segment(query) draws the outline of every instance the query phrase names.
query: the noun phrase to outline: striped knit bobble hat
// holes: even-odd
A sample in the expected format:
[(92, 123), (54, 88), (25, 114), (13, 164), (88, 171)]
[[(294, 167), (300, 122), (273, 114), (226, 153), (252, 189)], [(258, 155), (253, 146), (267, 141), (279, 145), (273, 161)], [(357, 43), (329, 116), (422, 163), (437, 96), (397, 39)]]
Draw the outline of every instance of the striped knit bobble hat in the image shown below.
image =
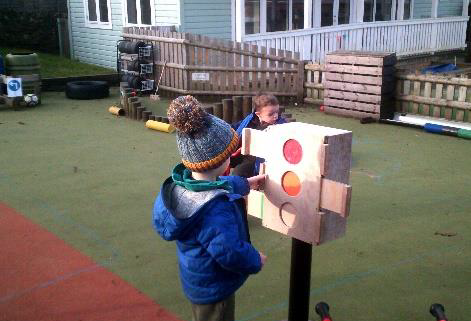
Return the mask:
[(237, 150), (239, 140), (236, 132), (224, 121), (214, 116), (207, 113), (202, 109), (201, 104), (193, 97), (188, 95), (178, 97), (171, 102), (167, 114), (171, 124), (177, 129), (176, 137), (177, 141), (177, 145), (185, 167), (194, 172), (204, 172), (219, 167), (229, 158), (231, 154)]

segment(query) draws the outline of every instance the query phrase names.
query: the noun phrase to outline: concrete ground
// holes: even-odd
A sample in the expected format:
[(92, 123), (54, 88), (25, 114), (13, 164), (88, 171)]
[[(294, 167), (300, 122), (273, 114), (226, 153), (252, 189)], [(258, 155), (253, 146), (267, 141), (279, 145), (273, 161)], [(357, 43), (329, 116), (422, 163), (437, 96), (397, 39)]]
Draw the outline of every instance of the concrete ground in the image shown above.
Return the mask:
[[(362, 320), (366, 321), (409, 320), (420, 321), (433, 320), (428, 311), (430, 304), (440, 301), (445, 307), (450, 320), (468, 320), (471, 313), (471, 154), (471, 141), (426, 133), (419, 130), (379, 124), (361, 125), (357, 120), (330, 116), (309, 108), (289, 110), (298, 121), (351, 130), (354, 138), (352, 158), (351, 183), (354, 189), (346, 237), (313, 249), (311, 292), (311, 320), (318, 320), (313, 308), (317, 301), (329, 302), (334, 320)], [(160, 239), (151, 226), (151, 208), (161, 183), (179, 160), (175, 144), (175, 135), (147, 130), (143, 123), (113, 116), (107, 112), (108, 107), (119, 100), (118, 91), (113, 88), (111, 97), (103, 100), (82, 101), (66, 99), (63, 93), (44, 93), (42, 106), (16, 111), (0, 106), (0, 202), (15, 209), (126, 281), (172, 313), (185, 320), (190, 320), (190, 308), (180, 289), (174, 244)], [(250, 218), (252, 243), (269, 257), (263, 272), (250, 278), (237, 294), (236, 320), (241, 321), (282, 320), (287, 318), (291, 240), (286, 237), (262, 227), (259, 220)], [(167, 101), (151, 107), (158, 112), (164, 112)], [(0, 270), (8, 267), (8, 263), (0, 259)], [(0, 301), (0, 311), (9, 303)]]

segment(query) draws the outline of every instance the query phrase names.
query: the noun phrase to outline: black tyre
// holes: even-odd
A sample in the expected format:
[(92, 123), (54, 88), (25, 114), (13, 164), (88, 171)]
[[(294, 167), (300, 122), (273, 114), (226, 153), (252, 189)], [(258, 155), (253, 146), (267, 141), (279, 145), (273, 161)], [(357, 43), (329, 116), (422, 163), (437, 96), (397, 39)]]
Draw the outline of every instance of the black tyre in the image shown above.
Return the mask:
[(122, 53), (132, 54), (136, 54), (139, 53), (139, 49), (140, 47), (144, 47), (146, 45), (145, 42), (139, 41), (136, 42), (132, 41), (121, 41), (118, 46), (118, 50)]
[(109, 96), (109, 86), (107, 82), (103, 81), (74, 81), (66, 83), (66, 97), (72, 99), (80, 99), (84, 100), (91, 99), (99, 99), (104, 98)]

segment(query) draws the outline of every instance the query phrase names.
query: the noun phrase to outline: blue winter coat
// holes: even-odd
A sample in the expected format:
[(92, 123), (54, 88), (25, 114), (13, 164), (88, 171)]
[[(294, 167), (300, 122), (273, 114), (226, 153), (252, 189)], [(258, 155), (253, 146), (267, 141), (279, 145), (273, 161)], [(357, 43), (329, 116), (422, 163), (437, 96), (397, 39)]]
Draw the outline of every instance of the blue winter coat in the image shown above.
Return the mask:
[(153, 216), (153, 225), (162, 238), (169, 241), (176, 240), (181, 282), (185, 294), (192, 303), (199, 304), (208, 304), (223, 300), (235, 292), (245, 281), (249, 274), (257, 273), (261, 268), (261, 261), (259, 253), (248, 241), (248, 232), (241, 215), (245, 214), (245, 206), (241, 195), (246, 195), (249, 191), (249, 186), (246, 179), (236, 176), (219, 177), (229, 181), (233, 188), (233, 194), (221, 189), (198, 192), (193, 192), (175, 184), (171, 178), (167, 179), (164, 183), (154, 205)]

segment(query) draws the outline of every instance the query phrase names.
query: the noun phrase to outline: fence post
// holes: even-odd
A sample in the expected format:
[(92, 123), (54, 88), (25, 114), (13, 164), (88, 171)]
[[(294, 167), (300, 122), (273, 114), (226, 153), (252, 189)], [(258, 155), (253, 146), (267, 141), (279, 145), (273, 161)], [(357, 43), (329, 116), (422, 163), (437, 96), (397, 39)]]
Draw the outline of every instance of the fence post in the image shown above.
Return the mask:
[(305, 65), (306, 61), (302, 60), (301, 59), (298, 63), (297, 80), (297, 86), (296, 90), (297, 102), (301, 104), (303, 102), (304, 96), (304, 91), (305, 69)]

